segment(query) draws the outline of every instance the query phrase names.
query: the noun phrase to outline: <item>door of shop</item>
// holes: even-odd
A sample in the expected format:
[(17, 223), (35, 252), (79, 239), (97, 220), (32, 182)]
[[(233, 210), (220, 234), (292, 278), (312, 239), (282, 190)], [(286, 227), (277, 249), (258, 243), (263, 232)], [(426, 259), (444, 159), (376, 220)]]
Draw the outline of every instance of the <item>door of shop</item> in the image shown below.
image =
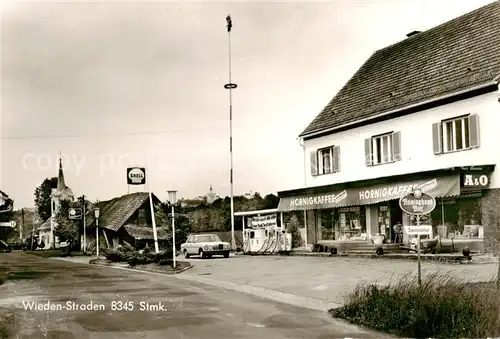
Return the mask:
[[(396, 232), (394, 232), (393, 227), (398, 223), (403, 224), (403, 213), (399, 205), (399, 201), (397, 200), (392, 200), (394, 201), (390, 201), (390, 206), (391, 214), (390, 218), (391, 222), (391, 241), (392, 243), (396, 242)], [(400, 241), (403, 239), (399, 239)]]

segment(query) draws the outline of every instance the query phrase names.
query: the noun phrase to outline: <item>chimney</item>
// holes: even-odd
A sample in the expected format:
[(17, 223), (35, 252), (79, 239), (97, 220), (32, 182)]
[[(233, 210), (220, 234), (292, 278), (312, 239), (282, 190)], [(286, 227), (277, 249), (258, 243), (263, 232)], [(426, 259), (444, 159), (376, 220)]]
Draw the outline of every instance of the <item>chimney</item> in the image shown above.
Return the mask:
[(405, 36), (407, 36), (409, 38), (422, 32), (420, 31), (413, 31), (409, 33)]

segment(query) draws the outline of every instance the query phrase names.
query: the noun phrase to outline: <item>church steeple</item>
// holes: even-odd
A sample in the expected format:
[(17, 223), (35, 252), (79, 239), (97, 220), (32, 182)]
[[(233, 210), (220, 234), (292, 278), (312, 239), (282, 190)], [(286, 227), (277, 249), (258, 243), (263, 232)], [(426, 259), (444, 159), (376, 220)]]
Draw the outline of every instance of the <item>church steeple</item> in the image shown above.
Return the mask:
[(59, 160), (59, 170), (57, 184), (57, 189), (58, 191), (62, 191), (66, 189), (62, 164), (62, 160), (60, 155)]

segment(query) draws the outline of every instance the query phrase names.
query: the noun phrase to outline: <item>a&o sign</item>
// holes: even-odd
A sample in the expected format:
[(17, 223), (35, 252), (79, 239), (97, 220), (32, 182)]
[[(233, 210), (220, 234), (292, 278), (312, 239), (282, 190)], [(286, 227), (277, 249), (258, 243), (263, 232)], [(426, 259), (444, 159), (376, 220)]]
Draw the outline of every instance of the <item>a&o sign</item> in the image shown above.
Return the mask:
[(428, 194), (424, 193), (419, 190), (415, 190), (414, 192), (406, 195), (400, 198), (399, 204), (401, 209), (405, 212), (411, 215), (422, 215), (427, 214), (433, 211), (436, 206), (436, 202), (434, 197)]

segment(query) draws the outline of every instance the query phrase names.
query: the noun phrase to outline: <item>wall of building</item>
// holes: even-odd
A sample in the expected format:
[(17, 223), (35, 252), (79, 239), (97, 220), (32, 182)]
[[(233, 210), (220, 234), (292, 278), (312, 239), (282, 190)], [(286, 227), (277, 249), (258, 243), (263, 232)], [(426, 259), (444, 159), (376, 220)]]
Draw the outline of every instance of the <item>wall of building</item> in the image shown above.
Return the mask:
[(482, 224), (485, 225), (484, 230), (484, 251), (487, 253), (500, 253), (500, 189), (494, 189), (486, 190), (481, 200)]
[[(500, 139), (498, 129), (500, 125), (500, 114), (499, 91), (494, 92), (397, 118), (349, 130), (315, 139), (305, 141), (306, 163), (306, 186), (310, 187), (402, 174), (452, 167), (475, 165), (497, 164), (500, 159), (497, 143)], [(433, 151), (432, 124), (442, 120), (466, 114), (478, 114), (480, 130), (480, 147), (455, 153), (435, 155)], [(365, 157), (364, 140), (373, 136), (392, 131), (401, 131), (401, 148), (402, 160), (393, 163), (368, 167), (365, 163)], [(324, 147), (340, 145), (340, 172), (324, 175), (312, 176), (310, 169), (310, 152)], [(500, 188), (500, 169), (491, 176), (491, 188)]]

